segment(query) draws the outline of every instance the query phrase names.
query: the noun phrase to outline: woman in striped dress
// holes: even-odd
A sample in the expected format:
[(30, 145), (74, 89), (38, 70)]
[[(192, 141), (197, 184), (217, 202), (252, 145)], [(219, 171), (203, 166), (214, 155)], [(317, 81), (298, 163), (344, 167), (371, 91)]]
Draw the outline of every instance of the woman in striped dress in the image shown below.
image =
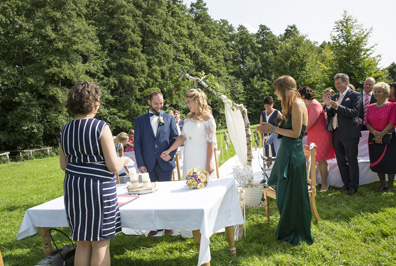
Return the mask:
[(99, 87), (92, 83), (84, 82), (78, 82), (69, 92), (66, 107), (74, 115), (74, 119), (65, 125), (60, 134), (60, 166), (65, 171), (64, 190), (64, 200), (66, 213), (73, 240), (77, 241), (77, 247), (75, 257), (75, 265), (110, 265), (109, 243), (111, 238), (121, 231), (121, 222), (117, 199), (115, 173), (121, 170), (128, 162), (128, 157), (117, 157), (109, 125), (105, 122), (94, 118), (99, 108), (101, 92)]

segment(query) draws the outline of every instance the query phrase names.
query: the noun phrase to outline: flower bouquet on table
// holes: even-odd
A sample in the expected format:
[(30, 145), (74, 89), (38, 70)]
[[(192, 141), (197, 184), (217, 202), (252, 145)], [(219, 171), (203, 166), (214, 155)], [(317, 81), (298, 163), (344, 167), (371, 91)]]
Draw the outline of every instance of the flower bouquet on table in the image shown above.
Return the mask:
[(193, 168), (189, 170), (186, 175), (186, 183), (189, 188), (194, 189), (200, 189), (205, 187), (206, 186), (207, 186), (209, 178), (209, 175), (207, 171), (199, 168)]

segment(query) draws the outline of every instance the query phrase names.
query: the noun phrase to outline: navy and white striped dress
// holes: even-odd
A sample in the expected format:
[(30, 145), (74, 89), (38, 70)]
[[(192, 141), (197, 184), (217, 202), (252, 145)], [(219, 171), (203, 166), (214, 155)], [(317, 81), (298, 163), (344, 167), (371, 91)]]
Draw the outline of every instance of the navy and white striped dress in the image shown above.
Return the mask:
[(121, 232), (121, 227), (120, 214), (117, 199), (115, 174), (109, 171), (106, 166), (100, 141), (104, 126), (108, 124), (103, 121), (95, 119), (82, 119), (80, 120), (73, 120), (64, 126), (60, 134), (60, 143), (65, 154), (68, 165), (65, 171), (64, 190), (64, 200), (67, 218), (72, 235), (72, 239), (76, 241), (98, 241), (114, 237), (115, 234)]

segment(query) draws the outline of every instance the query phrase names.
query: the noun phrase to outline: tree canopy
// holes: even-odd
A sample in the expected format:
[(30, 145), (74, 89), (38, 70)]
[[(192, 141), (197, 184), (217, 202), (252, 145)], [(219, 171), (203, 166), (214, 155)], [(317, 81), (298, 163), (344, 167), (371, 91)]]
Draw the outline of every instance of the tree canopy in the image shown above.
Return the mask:
[[(333, 86), (333, 75), (338, 72), (344, 72), (350, 75), (354, 85), (361, 90), (365, 77), (372, 76), (381, 81), (390, 81), (390, 77), (394, 78), (394, 65), (384, 70), (378, 66), (381, 57), (373, 57), (374, 47), (367, 46), (371, 30), (362, 28), (353, 17), (345, 13), (335, 24), (330, 42), (319, 45), (300, 33), (295, 25), (288, 26), (283, 33), (276, 37), (266, 25), (260, 25), (257, 33), (250, 33), (244, 25), (235, 27), (226, 20), (215, 20), (211, 18), (204, 0), (197, 0), (188, 7), (180, 0), (90, 0), (72, 1), (50, 0), (7, 0), (0, 2), (0, 150), (10, 150), (43, 146), (57, 146), (60, 128), (71, 118), (64, 106), (65, 97), (70, 87), (78, 81), (95, 81), (101, 88), (103, 93), (101, 107), (97, 117), (110, 122), (113, 134), (133, 128), (136, 117), (148, 111), (147, 96), (152, 90), (159, 90), (165, 95), (166, 109), (179, 109), (184, 116), (188, 110), (185, 105), (184, 94), (188, 89), (199, 85), (187, 80), (178, 81), (180, 74), (184, 69), (191, 75), (200, 77), (234, 101), (246, 105), (251, 123), (258, 123), (264, 95), (273, 95), (272, 82), (280, 75), (291, 75), (296, 79), (298, 86), (308, 85), (320, 96), (324, 89)], [(219, 99), (207, 92), (209, 102), (219, 128), (225, 125), (223, 105)], [(275, 101), (275, 107), (280, 108), (279, 102)]]

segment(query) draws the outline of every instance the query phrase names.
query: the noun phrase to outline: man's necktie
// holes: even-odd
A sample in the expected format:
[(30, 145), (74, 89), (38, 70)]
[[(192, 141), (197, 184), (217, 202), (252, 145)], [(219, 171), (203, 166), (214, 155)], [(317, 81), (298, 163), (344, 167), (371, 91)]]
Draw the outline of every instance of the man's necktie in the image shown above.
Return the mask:
[[(338, 123), (337, 112), (333, 118), (333, 129), (336, 130), (334, 129), (338, 128)], [(344, 95), (341, 94), (339, 99), (337, 101), (339, 105), (340, 105), (344, 96)]]
[(365, 93), (366, 96), (364, 106), (364, 119), (363, 124), (366, 120), (367, 109), (370, 103), (370, 95), (369, 93)]
[(150, 117), (155, 116), (159, 116), (159, 113), (150, 113), (152, 112), (149, 113)]

